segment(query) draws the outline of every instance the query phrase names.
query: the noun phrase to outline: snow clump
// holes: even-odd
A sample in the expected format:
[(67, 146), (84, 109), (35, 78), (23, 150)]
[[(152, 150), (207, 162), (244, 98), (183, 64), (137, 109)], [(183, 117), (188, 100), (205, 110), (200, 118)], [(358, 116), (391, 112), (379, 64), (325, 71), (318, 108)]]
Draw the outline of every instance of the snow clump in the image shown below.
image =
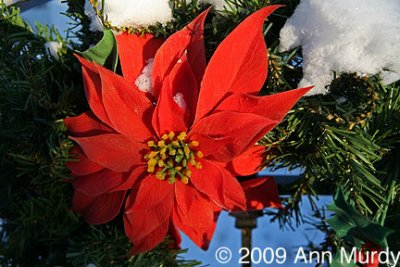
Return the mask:
[(400, 79), (400, 61), (397, 57), (400, 53), (400, 1), (386, 0), (377, 1), (373, 0), (332, 0), (328, 1), (314, 0), (301, 0), (293, 15), (288, 20), (280, 33), (280, 50), (285, 51), (300, 46), (302, 47), (304, 70), (304, 75), (298, 87), (315, 85), (314, 89), (308, 95), (325, 94), (329, 91), (326, 86), (330, 84), (333, 78), (333, 72), (346, 72), (350, 73), (355, 72), (362, 75), (375, 74), (380, 74), (384, 83), (389, 84)]

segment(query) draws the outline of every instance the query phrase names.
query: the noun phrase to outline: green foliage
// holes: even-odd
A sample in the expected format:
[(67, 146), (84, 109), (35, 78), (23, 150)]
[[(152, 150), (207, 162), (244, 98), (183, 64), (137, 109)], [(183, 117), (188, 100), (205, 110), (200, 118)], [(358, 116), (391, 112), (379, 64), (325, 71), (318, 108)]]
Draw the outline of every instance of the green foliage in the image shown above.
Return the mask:
[(81, 53), (83, 57), (91, 61), (98, 63), (100, 65), (108, 67), (115, 71), (117, 67), (118, 63), (118, 54), (117, 43), (114, 35), (111, 30), (104, 30), (102, 38), (96, 45)]
[(181, 256), (187, 250), (178, 250), (171, 247), (172, 242), (167, 239), (161, 243), (158, 247), (148, 253), (143, 254), (136, 256), (129, 255), (129, 251), (132, 246), (124, 233), (120, 228), (120, 225), (112, 225), (108, 224), (103, 226), (82, 226), (78, 234), (70, 239), (68, 249), (66, 256), (67, 260), (74, 266), (85, 266), (89, 264), (95, 264), (96, 266), (135, 267), (187, 267), (196, 266), (201, 263), (196, 261), (184, 260)]
[[(70, 175), (65, 167), (72, 142), (68, 140), (62, 118), (76, 115), (88, 109), (83, 90), (79, 64), (73, 56), (73, 51), (83, 51), (86, 58), (115, 69), (117, 65), (115, 53), (115, 40), (110, 31), (105, 31), (102, 39), (101, 33), (89, 32), (89, 20), (83, 13), (84, 0), (64, 0), (68, 7), (67, 16), (71, 18), (71, 28), (62, 37), (55, 28), (41, 25), (29, 26), (22, 20), (17, 9), (1, 6), (0, 17), (0, 173), (0, 216), (3, 220), (0, 232), (4, 238), (0, 244), (0, 263), (9, 266), (84, 266), (90, 262), (100, 266), (194, 266), (199, 263), (180, 259), (181, 251), (171, 250), (168, 241), (149, 253), (134, 257), (128, 255), (130, 244), (125, 236), (119, 218), (103, 226), (88, 226), (79, 215), (70, 210), (72, 189), (68, 182)], [(400, 92), (400, 83), (383, 86), (378, 76), (360, 77), (355, 74), (338, 74), (330, 86), (330, 94), (302, 98), (280, 125), (261, 140), (269, 152), (264, 164), (274, 168), (304, 168), (302, 178), (292, 184), (280, 187), (280, 192), (287, 195), (285, 209), (275, 212), (271, 218), (279, 220), (283, 226), (289, 226), (294, 218), (298, 224), (304, 221), (299, 205), (306, 195), (315, 209), (312, 195), (325, 194), (333, 195), (340, 188), (335, 204), (330, 207), (337, 214), (327, 222), (319, 211), (315, 210), (315, 227), (326, 233), (326, 239), (321, 245), (321, 249), (334, 251), (338, 247), (369, 240), (385, 246), (385, 237), (392, 250), (400, 250), (400, 239), (386, 229), (397, 229), (400, 218)], [(295, 88), (302, 76), (302, 52), (300, 48), (284, 52), (278, 50), (280, 30), (300, 0), (228, 0), (229, 8), (218, 12), (212, 11), (206, 20), (205, 33), (207, 57), (210, 58), (218, 44), (247, 16), (256, 10), (271, 4), (286, 5), (269, 17), (264, 30), (269, 56), (269, 77), (260, 93), (266, 95)], [(129, 29), (135, 32), (149, 32), (165, 38), (183, 27), (208, 6), (197, 1), (173, 0), (173, 21), (164, 25), (157, 25), (142, 29)], [(48, 41), (57, 41), (63, 45), (58, 62), (47, 55), (43, 44)], [(99, 41), (98, 46), (87, 49)]]
[[(148, 253), (140, 255), (130, 260), (129, 267), (165, 267), (189, 267), (198, 266), (202, 263), (195, 260), (187, 260), (183, 259), (179, 253), (185, 254), (188, 250), (182, 250), (170, 249), (171, 243), (168, 239), (162, 243), (154, 250)], [(159, 260), (162, 259), (162, 261)]]
[(47, 55), (44, 45), (47, 40), (40, 36), (45, 28), (37, 28), (35, 33), (29, 25), (13, 22), (21, 20), (14, 17), (18, 16), (17, 10), (8, 11), (4, 8), (0, 24), (0, 153), (1, 157), (0, 166), (1, 195), (0, 216), (3, 220), (1, 232), (5, 240), (0, 245), (1, 260), (13, 266), (41, 266), (63, 264), (62, 251), (66, 249), (65, 241), (77, 227), (78, 217), (69, 210), (71, 189), (65, 180), (69, 175), (64, 165), (68, 158), (68, 150), (71, 144), (61, 133), (65, 131), (63, 124), (58, 121), (70, 111), (74, 103), (82, 103), (82, 94), (76, 94), (79, 80), (70, 76), (79, 74), (72, 68), (73, 64), (52, 61)]
[(328, 220), (329, 224), (340, 238), (344, 238), (352, 240), (356, 239), (373, 242), (383, 248), (388, 246), (386, 238), (395, 231), (386, 228), (379, 224), (371, 222), (368, 218), (358, 213), (346, 200), (342, 190), (340, 188), (336, 194), (335, 201), (327, 208), (336, 214)]
[[(387, 202), (383, 197), (390, 183), (387, 179), (387, 172), (389, 168), (382, 168), (382, 164), (395, 161), (387, 161), (393, 150), (398, 144), (398, 134), (397, 127), (398, 119), (397, 105), (399, 97), (398, 89), (395, 85), (386, 87), (382, 86), (379, 80), (373, 77), (361, 79), (353, 75), (343, 75), (331, 84), (331, 94), (324, 96), (315, 96), (304, 98), (298, 106), (288, 115), (283, 123), (266, 137), (264, 142), (270, 146), (271, 153), (276, 155), (273, 165), (277, 167), (284, 166), (291, 168), (301, 165), (306, 167), (303, 177), (293, 188), (297, 187), (296, 193), (304, 190), (299, 196), (307, 192), (314, 194), (310, 188), (316, 189), (320, 193), (331, 194), (338, 185), (344, 186), (344, 190), (350, 193), (351, 198), (355, 201), (357, 209), (364, 214), (374, 214), (377, 208)], [(391, 179), (399, 178), (396, 173)], [(391, 107), (390, 113), (386, 111), (387, 107)], [(391, 125), (391, 127), (381, 127), (384, 125)]]

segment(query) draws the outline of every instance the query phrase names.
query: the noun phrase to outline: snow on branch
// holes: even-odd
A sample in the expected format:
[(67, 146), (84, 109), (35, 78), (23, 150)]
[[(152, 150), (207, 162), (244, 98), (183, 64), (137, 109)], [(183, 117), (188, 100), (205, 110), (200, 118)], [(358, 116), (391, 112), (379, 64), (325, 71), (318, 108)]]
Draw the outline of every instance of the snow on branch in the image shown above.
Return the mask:
[(333, 72), (356, 72), (362, 74), (379, 74), (386, 85), (400, 79), (400, 61), (397, 57), (400, 53), (400, 1), (386, 0), (377, 1), (373, 0), (332, 0), (328, 1), (312, 0), (302, 0), (280, 33), (280, 50), (283, 51), (301, 46), (304, 60), (304, 76), (299, 86), (315, 85), (315, 89), (309, 94), (326, 94), (330, 90), (325, 87), (330, 84), (333, 78)]

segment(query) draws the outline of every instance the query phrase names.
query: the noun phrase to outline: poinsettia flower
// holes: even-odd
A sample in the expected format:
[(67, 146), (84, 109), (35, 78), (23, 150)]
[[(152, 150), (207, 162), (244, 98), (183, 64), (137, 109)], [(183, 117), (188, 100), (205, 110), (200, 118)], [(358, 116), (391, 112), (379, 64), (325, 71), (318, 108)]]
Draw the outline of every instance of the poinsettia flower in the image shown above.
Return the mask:
[(203, 249), (207, 249), (215, 228), (217, 218), (221, 210), (236, 210), (259, 209), (269, 206), (281, 207), (275, 182), (272, 178), (255, 179), (240, 183), (236, 177), (256, 173), (262, 161), (263, 147), (255, 145), (257, 141), (279, 123), (301, 96), (311, 88), (298, 89), (269, 96), (257, 96), (267, 77), (268, 62), (266, 46), (262, 32), (264, 20), (279, 6), (269, 6), (254, 13), (239, 25), (219, 46), (207, 65), (205, 55), (203, 28), (208, 9), (201, 14), (187, 26), (164, 41), (149, 35), (140, 36), (124, 33), (117, 36), (122, 76), (99, 65), (80, 58), (86, 93), (91, 110), (81, 115), (64, 120), (71, 137), (77, 144), (70, 153), (78, 158), (68, 164), (74, 178), (73, 209), (83, 214), (88, 223), (97, 224), (105, 223), (113, 219), (123, 210), (125, 232), (134, 246), (132, 252), (139, 253), (152, 249), (168, 234), (179, 240), (178, 228)]

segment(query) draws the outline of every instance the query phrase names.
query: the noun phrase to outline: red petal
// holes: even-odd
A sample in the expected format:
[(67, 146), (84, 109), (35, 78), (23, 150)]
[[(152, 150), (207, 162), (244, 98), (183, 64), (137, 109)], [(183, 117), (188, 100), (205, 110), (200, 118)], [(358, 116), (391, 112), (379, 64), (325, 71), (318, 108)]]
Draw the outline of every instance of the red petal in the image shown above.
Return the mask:
[(90, 203), (94, 201), (97, 197), (90, 196), (86, 195), (79, 191), (75, 190), (73, 195), (72, 202), (72, 210), (79, 213), (83, 213), (86, 208), (90, 205)]
[(245, 192), (244, 192), (242, 187), (238, 181), (236, 177), (232, 176), (228, 171), (224, 171), (224, 193), (225, 201), (227, 208), (228, 211), (237, 210), (237, 209), (242, 210), (246, 210), (246, 201)]
[(196, 78), (198, 79), (198, 84), (201, 81), (206, 65), (204, 42), (203, 33), (205, 19), (210, 9), (207, 9), (184, 28), (170, 36), (164, 43), (157, 52), (154, 60), (153, 71), (153, 85), (154, 93), (157, 99), (164, 80), (182, 55), (187, 51), (189, 64), (191, 65)]
[(133, 211), (142, 209), (144, 210), (152, 208), (163, 205), (163, 202), (167, 201), (171, 201), (170, 198), (174, 191), (174, 186), (170, 184), (166, 181), (162, 181), (158, 179), (153, 175), (150, 174), (142, 180), (140, 184), (135, 187), (134, 190), (129, 197), (129, 201), (127, 203), (127, 209), (126, 213), (129, 214), (131, 209)]
[(187, 127), (185, 121), (185, 110), (178, 106), (173, 97), (173, 88), (169, 78), (168, 76), (164, 81), (163, 87), (160, 93), (159, 100), (156, 107), (152, 120), (153, 127), (160, 138), (164, 133), (168, 133), (169, 131), (180, 132), (187, 132)]
[(76, 55), (82, 66), (82, 73), (84, 86), (87, 99), (91, 109), (96, 116), (104, 123), (111, 126), (111, 123), (108, 117), (103, 105), (102, 94), (101, 89), (102, 91), (102, 86), (100, 76), (97, 68), (97, 64), (88, 61), (80, 56)]
[[(170, 221), (168, 220), (161, 224), (149, 233), (144, 237), (140, 239), (133, 241), (131, 240), (134, 246), (130, 251), (131, 253), (135, 255), (149, 251), (155, 248), (160, 242), (164, 240), (164, 239), (168, 233), (168, 230), (170, 226)], [(128, 232), (133, 233), (132, 228), (134, 226), (126, 226), (126, 225), (130, 223), (125, 220), (125, 226), (125, 230), (128, 236)]]
[(196, 81), (196, 78), (189, 64), (186, 54), (184, 54), (173, 69), (170, 74), (174, 97), (178, 94), (182, 95), (186, 105), (186, 115), (185, 120), (187, 125), (190, 125), (192, 123), (196, 111), (197, 99), (199, 92), (199, 85)]
[[(160, 137), (164, 133), (170, 131), (186, 131), (193, 119), (197, 100), (198, 90), (198, 86), (193, 73), (188, 63), (186, 53), (179, 60), (171, 71), (169, 75), (165, 78), (156, 109), (153, 115), (153, 126)], [(177, 101), (181, 101), (180, 105)]]
[(147, 139), (153, 135), (150, 123), (153, 110), (153, 106), (149, 99), (131, 86), (124, 78), (116, 74), (111, 71), (99, 66), (99, 72), (101, 77), (102, 85), (103, 102), (108, 116), (112, 124), (114, 129), (128, 137), (130, 140), (141, 141)]
[(177, 228), (173, 225), (172, 220), (171, 220), (170, 224), (170, 228), (168, 232), (169, 237), (174, 241), (174, 244), (172, 244), (172, 248), (175, 249), (180, 249), (181, 244), (182, 240), (181, 236)]
[(172, 210), (174, 203), (174, 187), (165, 181), (161, 181), (157, 179), (152, 175), (149, 175), (138, 185), (133, 189), (128, 198), (126, 204), (124, 218), (125, 231), (128, 237), (134, 245), (133, 253), (138, 253), (146, 251), (156, 246), (167, 234), (169, 227), (169, 222), (172, 214)]
[(247, 201), (247, 210), (258, 210), (269, 207), (274, 208), (283, 208), (283, 207), (280, 201), (279, 196), (278, 188), (275, 182), (275, 179), (271, 177), (256, 178), (242, 182), (241, 183), (246, 195)]
[(114, 134), (105, 134), (89, 137), (69, 137), (78, 143), (81, 147), (88, 158), (92, 161), (116, 172), (122, 172), (129, 171), (132, 167), (143, 164), (143, 155), (139, 152), (144, 148), (144, 144), (134, 144), (122, 135)]
[(131, 172), (129, 176), (124, 182), (117, 186), (113, 188), (112, 188), (111, 192), (116, 191), (130, 190), (134, 186), (136, 182), (142, 179), (149, 174), (147, 172), (147, 167), (146, 165), (142, 165), (137, 167)]
[(154, 58), (156, 52), (162, 44), (164, 40), (160, 38), (155, 38), (153, 35), (149, 34), (140, 35), (127, 33), (123, 33), (116, 36), (117, 41), (118, 45), (118, 51), (123, 75), (128, 81), (131, 85), (135, 84), (136, 79), (141, 73), (144, 67), (148, 62), (149, 59)]
[(89, 111), (77, 116), (64, 119), (64, 123), (68, 129), (72, 136), (77, 137), (96, 135), (104, 133), (111, 133), (114, 131), (109, 127), (103, 123), (90, 111)]
[(235, 157), (241, 154), (245, 150), (252, 146), (263, 136), (275, 126), (277, 122), (255, 114), (249, 113), (241, 113), (230, 111), (224, 111), (216, 113), (204, 118), (194, 125), (190, 132), (189, 136), (197, 134), (208, 136), (212, 138), (219, 138), (228, 137), (232, 138), (232, 142), (228, 144), (225, 144), (225, 155), (218, 155), (217, 161), (226, 162), (230, 161)]
[(80, 191), (87, 195), (94, 196), (98, 196), (105, 193), (109, 191), (115, 187), (122, 184), (127, 178), (127, 175), (124, 173), (118, 173), (107, 169), (103, 169), (102, 171), (75, 179), (72, 183), (76, 190)]
[(187, 125), (190, 125), (194, 118), (196, 108), (199, 89), (199, 85), (196, 80), (196, 78), (189, 64), (188, 59), (185, 52), (172, 70), (169, 76), (171, 83), (173, 94), (175, 97), (178, 93), (182, 95), (186, 105), (186, 115), (185, 120), (187, 123)]
[(254, 146), (252, 147), (235, 158), (227, 165), (228, 170), (236, 176), (246, 176), (251, 175), (257, 173), (260, 169), (260, 167), (263, 162), (265, 158), (264, 156), (265, 148), (264, 146)]
[(181, 182), (177, 182), (176, 184), (175, 182), (175, 190), (176, 206), (174, 207), (178, 208), (181, 214), (187, 214), (193, 202), (197, 200), (196, 195), (198, 194), (198, 190), (191, 184), (185, 184)]
[(198, 170), (193, 167), (192, 173), (192, 177), (191, 175), (190, 181), (194, 186), (198, 190), (206, 195), (220, 206), (225, 208), (224, 185), (224, 177), (221, 169), (215, 165), (205, 160), (201, 161), (202, 165), (202, 169)]
[(198, 170), (193, 168), (192, 173), (190, 180), (193, 184), (198, 190), (206, 195), (220, 206), (228, 210), (232, 209), (232, 205), (234, 204), (243, 208), (245, 208), (245, 197), (241, 185), (237, 182), (236, 178), (223, 168), (215, 164), (205, 160), (200, 163), (202, 163), (202, 169)]
[(194, 192), (194, 199), (195, 199), (186, 214), (184, 214), (175, 206), (173, 214), (173, 219), (174, 225), (186, 234), (196, 245), (205, 250), (208, 249), (211, 240), (214, 232), (218, 216), (221, 210), (218, 206), (214, 204), (205, 196), (198, 192)]
[(225, 158), (228, 153), (228, 155), (231, 153), (229, 149), (229, 144), (233, 143), (234, 138), (229, 136), (225, 137), (217, 137), (213, 138), (209, 136), (194, 133), (190, 135), (190, 139), (198, 141), (200, 145), (199, 148), (204, 155), (204, 159), (216, 160), (221, 158)]
[(74, 146), (69, 152), (70, 160), (72, 161), (67, 162), (66, 165), (70, 170), (74, 177), (75, 176), (83, 176), (95, 173), (100, 171), (104, 169), (104, 167), (93, 162), (88, 159), (84, 154), (82, 150), (78, 146)]
[(314, 87), (307, 87), (288, 91), (267, 96), (257, 96), (246, 94), (234, 94), (226, 98), (216, 109), (216, 111), (233, 111), (251, 113), (257, 114), (279, 122), (282, 120), (287, 113), (301, 97), (311, 89)]
[(252, 14), (234, 29), (217, 48), (209, 63), (205, 72), (199, 97), (195, 121), (197, 121), (211, 111), (221, 100), (228, 92), (239, 93), (249, 93), (254, 94), (258, 93), (267, 78), (268, 64), (267, 50), (262, 31), (265, 20), (268, 16), (280, 6), (276, 5), (266, 7)]
[(96, 197), (87, 196), (81, 192), (76, 190), (73, 197), (73, 210), (78, 212), (83, 215), (87, 223), (92, 224), (103, 224), (108, 222), (115, 218), (119, 213), (121, 209), (125, 196), (126, 192), (117, 192), (106, 194)]

